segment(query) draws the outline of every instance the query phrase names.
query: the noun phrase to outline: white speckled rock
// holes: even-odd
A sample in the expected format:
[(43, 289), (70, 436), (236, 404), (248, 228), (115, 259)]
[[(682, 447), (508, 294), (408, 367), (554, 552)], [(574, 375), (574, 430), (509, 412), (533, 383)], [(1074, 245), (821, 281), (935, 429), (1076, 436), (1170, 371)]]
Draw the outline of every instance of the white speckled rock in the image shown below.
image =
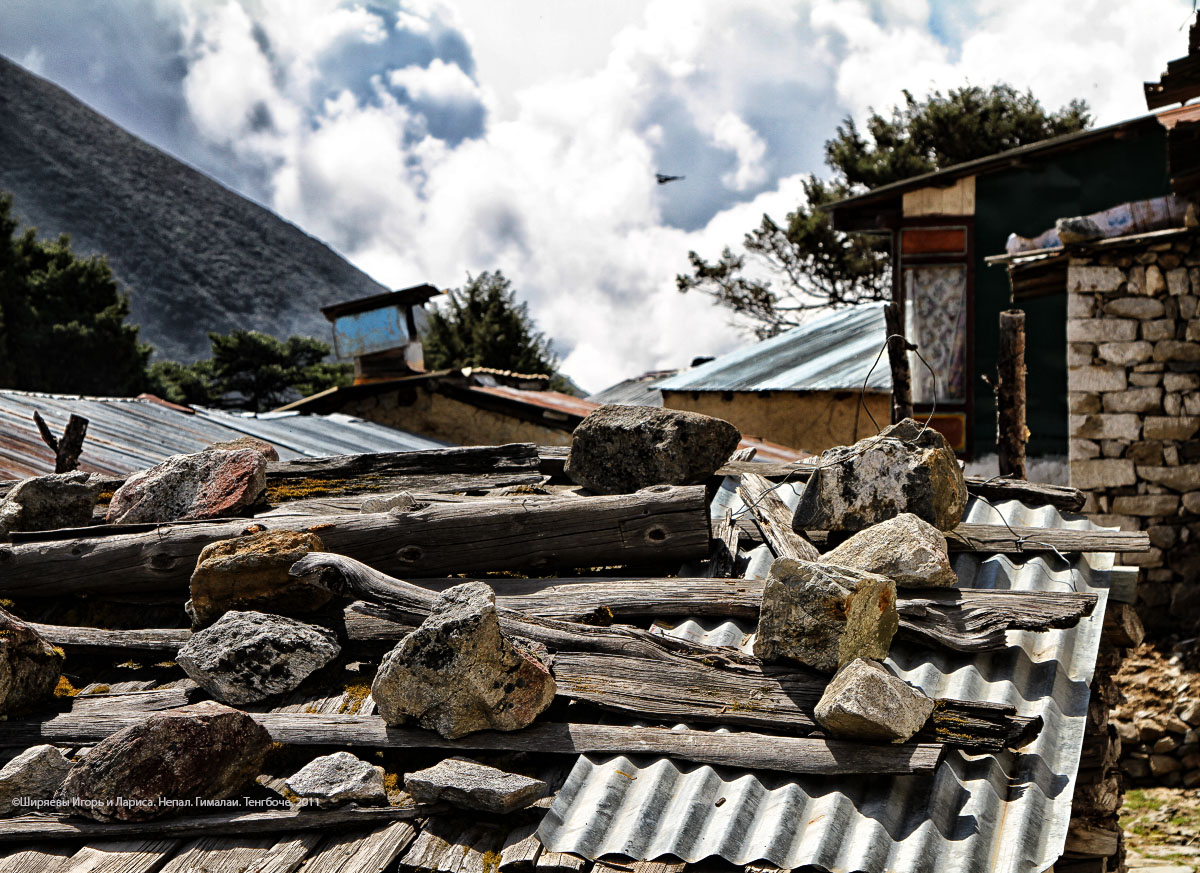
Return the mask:
[(815, 720), (836, 738), (900, 742), (906, 741), (925, 725), (934, 708), (934, 702), (923, 693), (892, 674), (881, 664), (865, 659), (856, 659), (842, 667), (827, 686), (814, 711)]
[(946, 587), (954, 584), (958, 580), (949, 560), (945, 536), (934, 526), (910, 513), (902, 513), (894, 518), (869, 527), (855, 534), (840, 545), (821, 556), (820, 562), (852, 568), (878, 574), (893, 580), (900, 587)]
[(387, 801), (382, 768), (361, 760), (348, 752), (341, 751), (315, 759), (286, 781), (287, 788), (301, 798), (314, 801), (321, 807), (328, 807), (348, 802), (355, 802), (362, 805), (385, 805)]
[(0, 539), (10, 532), (48, 530), (85, 526), (90, 522), (102, 484), (101, 477), (80, 471), (28, 478), (18, 482), (0, 502)]
[(405, 778), (405, 788), (417, 801), (427, 803), (442, 801), (462, 807), (495, 813), (505, 814), (527, 806), (542, 796), (548, 786), (543, 781), (511, 773), (464, 758), (451, 758), (427, 769), (408, 774)]
[(341, 650), (334, 631), (288, 618), (256, 612), (228, 612), (209, 628), (196, 632), (178, 652), (176, 661), (195, 682), (215, 697), (227, 703), (242, 704), (254, 702), (295, 689), (307, 677), (334, 659)]
[(782, 558), (773, 563), (764, 587), (759, 622), (753, 646), (754, 654), (765, 661), (793, 660), (821, 672), (832, 674), (843, 664), (860, 657), (879, 659), (885, 658), (899, 623), (894, 582), (884, 577), (848, 568)]
[(52, 799), (73, 765), (55, 746), (46, 744), (29, 748), (8, 762), (0, 771), (0, 816), (38, 811), (23, 804), (24, 800), (47, 800)]
[(913, 513), (943, 531), (950, 530), (959, 524), (968, 499), (965, 480), (954, 453), (940, 433), (910, 418), (884, 429), (878, 436), (861, 440), (852, 446), (835, 447), (822, 453), (818, 469), (811, 475), (800, 498), (792, 523), (795, 530), (861, 530), (905, 512)]

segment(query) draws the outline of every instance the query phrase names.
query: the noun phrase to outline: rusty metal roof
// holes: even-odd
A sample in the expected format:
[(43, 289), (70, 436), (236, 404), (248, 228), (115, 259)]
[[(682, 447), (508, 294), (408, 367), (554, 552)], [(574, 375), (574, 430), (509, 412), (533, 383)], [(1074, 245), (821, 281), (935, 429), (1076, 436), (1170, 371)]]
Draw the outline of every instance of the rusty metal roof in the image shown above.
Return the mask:
[(191, 410), (148, 399), (86, 397), (0, 390), (0, 479), (14, 479), (54, 472), (53, 454), (41, 440), (31, 415), (38, 410), (53, 431), (60, 434), (72, 412), (90, 420), (81, 458), (81, 469), (120, 476), (158, 463), (170, 455), (198, 451), (213, 443), (246, 435), (258, 436), (275, 446), (282, 460), (373, 451), (406, 451), (444, 447), (445, 443), (344, 415), (304, 415), (297, 413), (242, 414), (201, 408)]

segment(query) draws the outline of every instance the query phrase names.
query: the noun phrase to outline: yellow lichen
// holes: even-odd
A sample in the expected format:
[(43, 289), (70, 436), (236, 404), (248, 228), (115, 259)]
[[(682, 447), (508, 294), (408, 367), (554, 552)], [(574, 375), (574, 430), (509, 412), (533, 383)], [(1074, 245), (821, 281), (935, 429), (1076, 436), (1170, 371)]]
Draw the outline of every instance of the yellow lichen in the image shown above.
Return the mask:
[(107, 694), (111, 692), (111, 688), (109, 685), (105, 685), (101, 684), (94, 687), (89, 693), (92, 694)]
[(343, 700), (338, 710), (338, 714), (346, 714), (353, 715), (358, 713), (371, 690), (369, 685), (363, 684), (353, 684), (345, 687)]
[(54, 690), (54, 695), (58, 697), (73, 697), (80, 693), (80, 689), (74, 687), (68, 678), (64, 675), (61, 675)]

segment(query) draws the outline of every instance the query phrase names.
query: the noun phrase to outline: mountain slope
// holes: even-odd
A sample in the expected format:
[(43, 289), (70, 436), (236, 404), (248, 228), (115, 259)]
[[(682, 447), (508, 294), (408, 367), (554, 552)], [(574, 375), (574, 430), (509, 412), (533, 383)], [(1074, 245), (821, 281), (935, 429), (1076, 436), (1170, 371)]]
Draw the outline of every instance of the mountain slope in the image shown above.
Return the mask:
[(329, 341), (329, 326), (318, 310), (322, 305), (389, 291), (316, 239), (208, 177), (123, 130), (58, 87), (0, 56), (0, 189), (13, 193), (17, 215), (47, 237), (69, 232), (76, 253), (103, 253), (132, 299), (131, 321), (142, 325), (142, 337), (158, 349), (157, 357), (188, 361), (210, 354), (206, 332), (249, 328), (283, 337), (296, 332)]

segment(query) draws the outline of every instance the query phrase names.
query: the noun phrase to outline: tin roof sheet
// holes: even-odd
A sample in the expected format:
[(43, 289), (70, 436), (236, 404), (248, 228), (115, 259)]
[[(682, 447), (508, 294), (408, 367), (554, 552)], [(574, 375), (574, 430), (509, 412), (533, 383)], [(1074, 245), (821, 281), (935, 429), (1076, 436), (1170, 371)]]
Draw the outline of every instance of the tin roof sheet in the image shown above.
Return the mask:
[(154, 465), (172, 454), (198, 451), (213, 443), (250, 434), (274, 444), (282, 460), (374, 451), (405, 451), (443, 447), (444, 443), (344, 415), (307, 415), (292, 413), (245, 414), (199, 408), (190, 413), (173, 406), (147, 399), (86, 397), (0, 390), (0, 478), (11, 479), (54, 472), (53, 456), (39, 436), (31, 415), (38, 410), (53, 431), (60, 434), (72, 412), (90, 420), (81, 460), (82, 469), (118, 476)]
[(659, 391), (756, 391), (789, 390), (803, 391), (858, 390), (865, 386), (871, 392), (891, 391), (889, 363), (880, 357), (886, 334), (882, 302), (829, 312), (810, 322), (767, 340), (746, 347), (656, 383)]
[(663, 403), (661, 392), (658, 387), (659, 382), (680, 372), (679, 370), (665, 370), (661, 371), (652, 371), (620, 382), (589, 396), (589, 400), (602, 404), (612, 404), (662, 407)]
[[(766, 861), (787, 869), (809, 865), (830, 871), (961, 870), (1023, 873), (1047, 869), (1063, 853), (1082, 742), (1091, 679), (1094, 670), (1113, 556), (1107, 553), (1078, 556), (1068, 564), (1054, 556), (1013, 560), (1006, 556), (957, 555), (954, 563), (960, 586), (1028, 590), (1075, 590), (1099, 595), (1094, 614), (1072, 629), (1044, 633), (1010, 632), (1006, 649), (976, 656), (895, 644), (887, 663), (895, 673), (932, 696), (1009, 703), (1023, 716), (1040, 715), (1046, 723), (1038, 739), (1020, 751), (978, 756), (951, 749), (933, 774), (897, 777), (793, 778), (676, 763), (666, 758), (584, 756), (580, 758), (539, 829), (539, 837), (549, 849), (597, 858), (611, 853), (644, 860), (670, 855), (691, 863), (715, 855), (737, 864)], [(1050, 507), (1031, 509), (1013, 501), (995, 507), (973, 498), (965, 516), (970, 521), (1048, 527), (1089, 528), (1088, 520), (1065, 519)], [(731, 621), (709, 626), (693, 619), (664, 632), (723, 645), (748, 646), (751, 629)], [(771, 560), (762, 546), (753, 556), (746, 576), (763, 575)], [(741, 506), (727, 484), (714, 502), (714, 513)], [(784, 485), (780, 493), (794, 506), (799, 488)]]

